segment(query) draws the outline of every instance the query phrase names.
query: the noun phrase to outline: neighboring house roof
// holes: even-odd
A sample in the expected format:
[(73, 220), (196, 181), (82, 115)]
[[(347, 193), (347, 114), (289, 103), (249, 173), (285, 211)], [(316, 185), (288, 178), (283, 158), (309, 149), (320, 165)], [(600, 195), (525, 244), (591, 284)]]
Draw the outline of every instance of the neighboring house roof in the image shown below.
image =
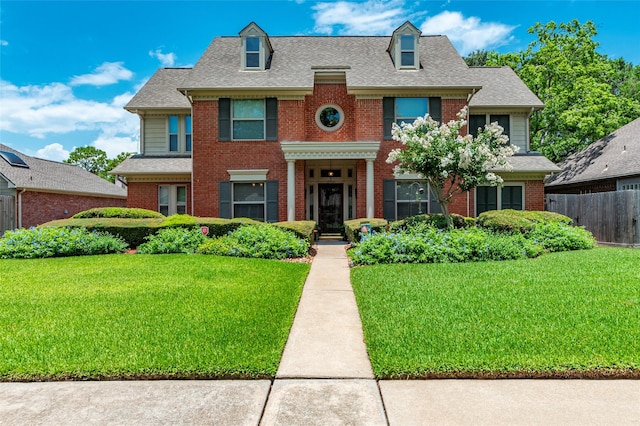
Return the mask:
[(125, 108), (130, 111), (134, 112), (139, 108), (147, 109), (156, 108), (160, 109), (191, 108), (188, 99), (176, 90), (191, 70), (190, 68), (164, 68), (158, 70), (151, 78), (136, 94), (129, 102)]
[(610, 134), (600, 139), (579, 152), (572, 155), (559, 164), (563, 171), (552, 177), (546, 186), (559, 186), (599, 180), (640, 175), (640, 117)]
[(525, 84), (510, 67), (504, 66), (502, 67), (470, 67), (471, 74), (473, 75), (475, 80), (481, 83), (482, 89), (473, 96), (469, 104), (470, 108), (479, 107), (522, 107), (540, 109), (544, 107), (543, 103)]
[(192, 170), (192, 159), (188, 157), (147, 156), (139, 155), (134, 155), (121, 163), (115, 168), (108, 173), (115, 175), (129, 176), (134, 175), (154, 175), (161, 174), (165, 175), (174, 174), (191, 174)]
[(65, 193), (103, 197), (126, 198), (127, 191), (75, 165), (46, 160), (28, 156), (0, 143), (0, 151), (12, 152), (22, 158), (29, 168), (13, 166), (0, 157), (0, 174), (18, 190), (26, 189), (35, 191)]
[(417, 71), (396, 70), (387, 50), (391, 38), (370, 36), (339, 37), (327, 36), (298, 36), (294, 37), (268, 37), (274, 50), (269, 69), (262, 71), (243, 71), (241, 65), (241, 45), (239, 37), (219, 37), (214, 39), (183, 83), (180, 89), (281, 89), (313, 90), (315, 73), (324, 70), (344, 71), (349, 90), (361, 88), (477, 88), (481, 86), (446, 36), (422, 36), (419, 42), (421, 69)]

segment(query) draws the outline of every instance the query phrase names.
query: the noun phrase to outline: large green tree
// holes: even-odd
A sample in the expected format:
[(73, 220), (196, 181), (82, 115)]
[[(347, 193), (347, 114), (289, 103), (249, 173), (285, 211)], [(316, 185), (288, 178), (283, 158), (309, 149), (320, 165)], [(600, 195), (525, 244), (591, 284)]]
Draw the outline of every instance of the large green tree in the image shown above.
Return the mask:
[(113, 159), (108, 159), (106, 152), (98, 148), (92, 146), (76, 147), (70, 154), (68, 159), (62, 161), (65, 163), (74, 164), (102, 178), (111, 182), (115, 182), (115, 177), (107, 173), (131, 155), (130, 153), (121, 153)]
[(487, 65), (509, 65), (527, 85), (545, 104), (545, 108), (533, 114), (531, 120), (531, 148), (539, 151), (552, 160), (558, 162), (625, 124), (640, 116), (640, 103), (637, 98), (638, 84), (638, 75), (636, 70), (625, 62), (617, 63), (596, 52), (598, 44), (594, 39), (597, 33), (594, 23), (590, 21), (583, 24), (576, 20), (566, 23), (538, 23), (528, 30), (537, 37), (523, 52), (502, 54), (489, 52)]

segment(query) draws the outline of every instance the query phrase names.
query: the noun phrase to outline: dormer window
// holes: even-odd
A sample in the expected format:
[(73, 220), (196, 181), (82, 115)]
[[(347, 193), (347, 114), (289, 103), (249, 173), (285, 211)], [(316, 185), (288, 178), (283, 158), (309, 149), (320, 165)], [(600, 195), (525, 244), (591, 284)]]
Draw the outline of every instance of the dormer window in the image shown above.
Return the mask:
[(266, 70), (269, 66), (270, 58), (273, 51), (268, 36), (259, 26), (252, 22), (239, 33), (242, 41), (241, 65), (243, 70)]
[(394, 31), (388, 49), (395, 66), (399, 70), (417, 70), (420, 66), (420, 61), (418, 45), (421, 33), (417, 28), (407, 21), (407, 22)]

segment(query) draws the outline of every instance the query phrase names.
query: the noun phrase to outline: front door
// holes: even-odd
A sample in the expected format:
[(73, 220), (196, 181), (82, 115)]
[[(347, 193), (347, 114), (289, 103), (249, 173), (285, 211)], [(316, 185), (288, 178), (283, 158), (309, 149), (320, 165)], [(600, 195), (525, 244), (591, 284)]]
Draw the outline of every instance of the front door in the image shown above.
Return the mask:
[(318, 224), (322, 233), (341, 233), (343, 222), (343, 183), (338, 184), (332, 183), (324, 184), (320, 183), (318, 186)]

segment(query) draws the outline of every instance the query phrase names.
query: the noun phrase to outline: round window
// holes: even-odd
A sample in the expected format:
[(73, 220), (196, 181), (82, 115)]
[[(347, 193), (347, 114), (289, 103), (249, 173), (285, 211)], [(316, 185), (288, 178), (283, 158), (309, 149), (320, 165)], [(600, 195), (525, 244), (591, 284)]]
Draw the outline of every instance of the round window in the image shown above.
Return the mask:
[(319, 127), (326, 131), (334, 131), (340, 128), (344, 121), (344, 114), (342, 110), (339, 106), (335, 105), (323, 105), (317, 110), (316, 115), (316, 122)]

